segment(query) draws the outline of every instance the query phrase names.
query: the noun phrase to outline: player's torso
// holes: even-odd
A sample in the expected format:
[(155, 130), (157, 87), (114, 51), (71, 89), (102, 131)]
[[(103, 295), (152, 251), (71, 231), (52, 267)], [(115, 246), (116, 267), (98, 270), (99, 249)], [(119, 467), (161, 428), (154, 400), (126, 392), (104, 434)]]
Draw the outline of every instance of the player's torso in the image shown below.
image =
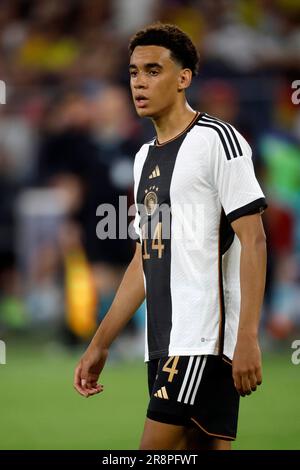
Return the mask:
[[(148, 323), (148, 348), (154, 354), (150, 357), (159, 356), (167, 351), (172, 336), (177, 335), (181, 325), (176, 326), (179, 309), (185, 316), (185, 321), (193, 327), (193, 317), (200, 314), (200, 306), (208, 302), (214, 305), (218, 302), (218, 243), (221, 207), (211, 180), (208, 147), (203, 130), (196, 126), (188, 132), (161, 146), (149, 145), (140, 169), (140, 176), (136, 192), (136, 201), (139, 207), (141, 221), (143, 265), (146, 282)], [(211, 336), (208, 330), (207, 339), (209, 340)]]

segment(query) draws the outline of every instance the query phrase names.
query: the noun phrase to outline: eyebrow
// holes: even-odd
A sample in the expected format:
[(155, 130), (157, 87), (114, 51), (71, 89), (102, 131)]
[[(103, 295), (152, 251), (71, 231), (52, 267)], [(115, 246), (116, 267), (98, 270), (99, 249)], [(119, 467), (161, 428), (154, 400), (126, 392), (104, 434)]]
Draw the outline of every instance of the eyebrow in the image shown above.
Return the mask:
[[(161, 69), (163, 68), (161, 64), (153, 62), (155, 63), (148, 63), (144, 64), (144, 68), (148, 69), (153, 68), (157, 68)], [(133, 69), (137, 69), (138, 68), (137, 65), (133, 64), (130, 64), (129, 66), (129, 70)]]

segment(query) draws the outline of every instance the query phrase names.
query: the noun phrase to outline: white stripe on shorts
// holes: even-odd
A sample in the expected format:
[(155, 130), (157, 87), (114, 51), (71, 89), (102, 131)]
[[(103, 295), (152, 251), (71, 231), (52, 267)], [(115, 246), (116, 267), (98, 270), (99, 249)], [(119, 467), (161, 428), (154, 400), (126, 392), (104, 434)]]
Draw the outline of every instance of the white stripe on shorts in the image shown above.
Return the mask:
[(203, 374), (207, 359), (207, 355), (203, 356), (192, 356), (189, 358), (189, 362), (180, 391), (178, 396), (177, 401), (182, 402), (193, 405), (196, 397), (197, 392), (199, 388)]
[(201, 381), (203, 373), (206, 363), (207, 359), (207, 355), (205, 356), (204, 356), (201, 367), (199, 373), (195, 388), (192, 396), (190, 404), (193, 405), (195, 400), (196, 395)]
[(177, 401), (181, 402), (184, 392), (188, 379), (191, 368), (193, 363), (194, 357), (195, 356), (190, 356), (188, 366), (186, 370), (186, 371), (182, 385), (178, 396)]
[(184, 402), (186, 405), (189, 401), (189, 397), (191, 393), (195, 380), (198, 369), (200, 362), (201, 359), (202, 361), (202, 357), (201, 356), (197, 356), (196, 361), (191, 379), (189, 383), (189, 386), (185, 397)]

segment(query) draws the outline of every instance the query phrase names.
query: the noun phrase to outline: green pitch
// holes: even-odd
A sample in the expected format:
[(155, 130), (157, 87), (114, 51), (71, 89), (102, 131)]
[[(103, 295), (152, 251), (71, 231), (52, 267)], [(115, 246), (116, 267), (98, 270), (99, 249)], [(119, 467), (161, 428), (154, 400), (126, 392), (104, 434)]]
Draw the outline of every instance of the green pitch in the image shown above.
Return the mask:
[[(103, 394), (87, 399), (76, 394), (72, 387), (73, 373), (79, 354), (71, 354), (56, 348), (16, 346), (7, 342), (7, 365), (0, 365), (0, 404), (1, 408), (0, 449), (136, 449), (141, 435), (147, 402), (146, 377), (146, 369), (142, 361), (119, 363), (109, 362), (103, 374), (102, 381), (105, 389)], [(300, 366), (292, 365), (289, 350), (286, 354), (264, 354), (264, 383), (258, 392), (241, 400), (241, 408), (238, 439), (234, 445), (234, 449), (300, 449), (299, 391), (300, 387)]]

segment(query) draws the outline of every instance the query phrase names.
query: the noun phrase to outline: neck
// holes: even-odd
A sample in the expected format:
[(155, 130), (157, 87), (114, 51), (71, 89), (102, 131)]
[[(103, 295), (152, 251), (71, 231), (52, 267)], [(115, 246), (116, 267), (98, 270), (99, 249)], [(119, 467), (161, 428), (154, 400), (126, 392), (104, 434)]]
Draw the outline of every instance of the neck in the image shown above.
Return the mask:
[(158, 142), (161, 144), (170, 140), (175, 137), (187, 128), (197, 113), (192, 109), (186, 101), (185, 102), (173, 107), (165, 112), (161, 115), (152, 119), (156, 132)]

